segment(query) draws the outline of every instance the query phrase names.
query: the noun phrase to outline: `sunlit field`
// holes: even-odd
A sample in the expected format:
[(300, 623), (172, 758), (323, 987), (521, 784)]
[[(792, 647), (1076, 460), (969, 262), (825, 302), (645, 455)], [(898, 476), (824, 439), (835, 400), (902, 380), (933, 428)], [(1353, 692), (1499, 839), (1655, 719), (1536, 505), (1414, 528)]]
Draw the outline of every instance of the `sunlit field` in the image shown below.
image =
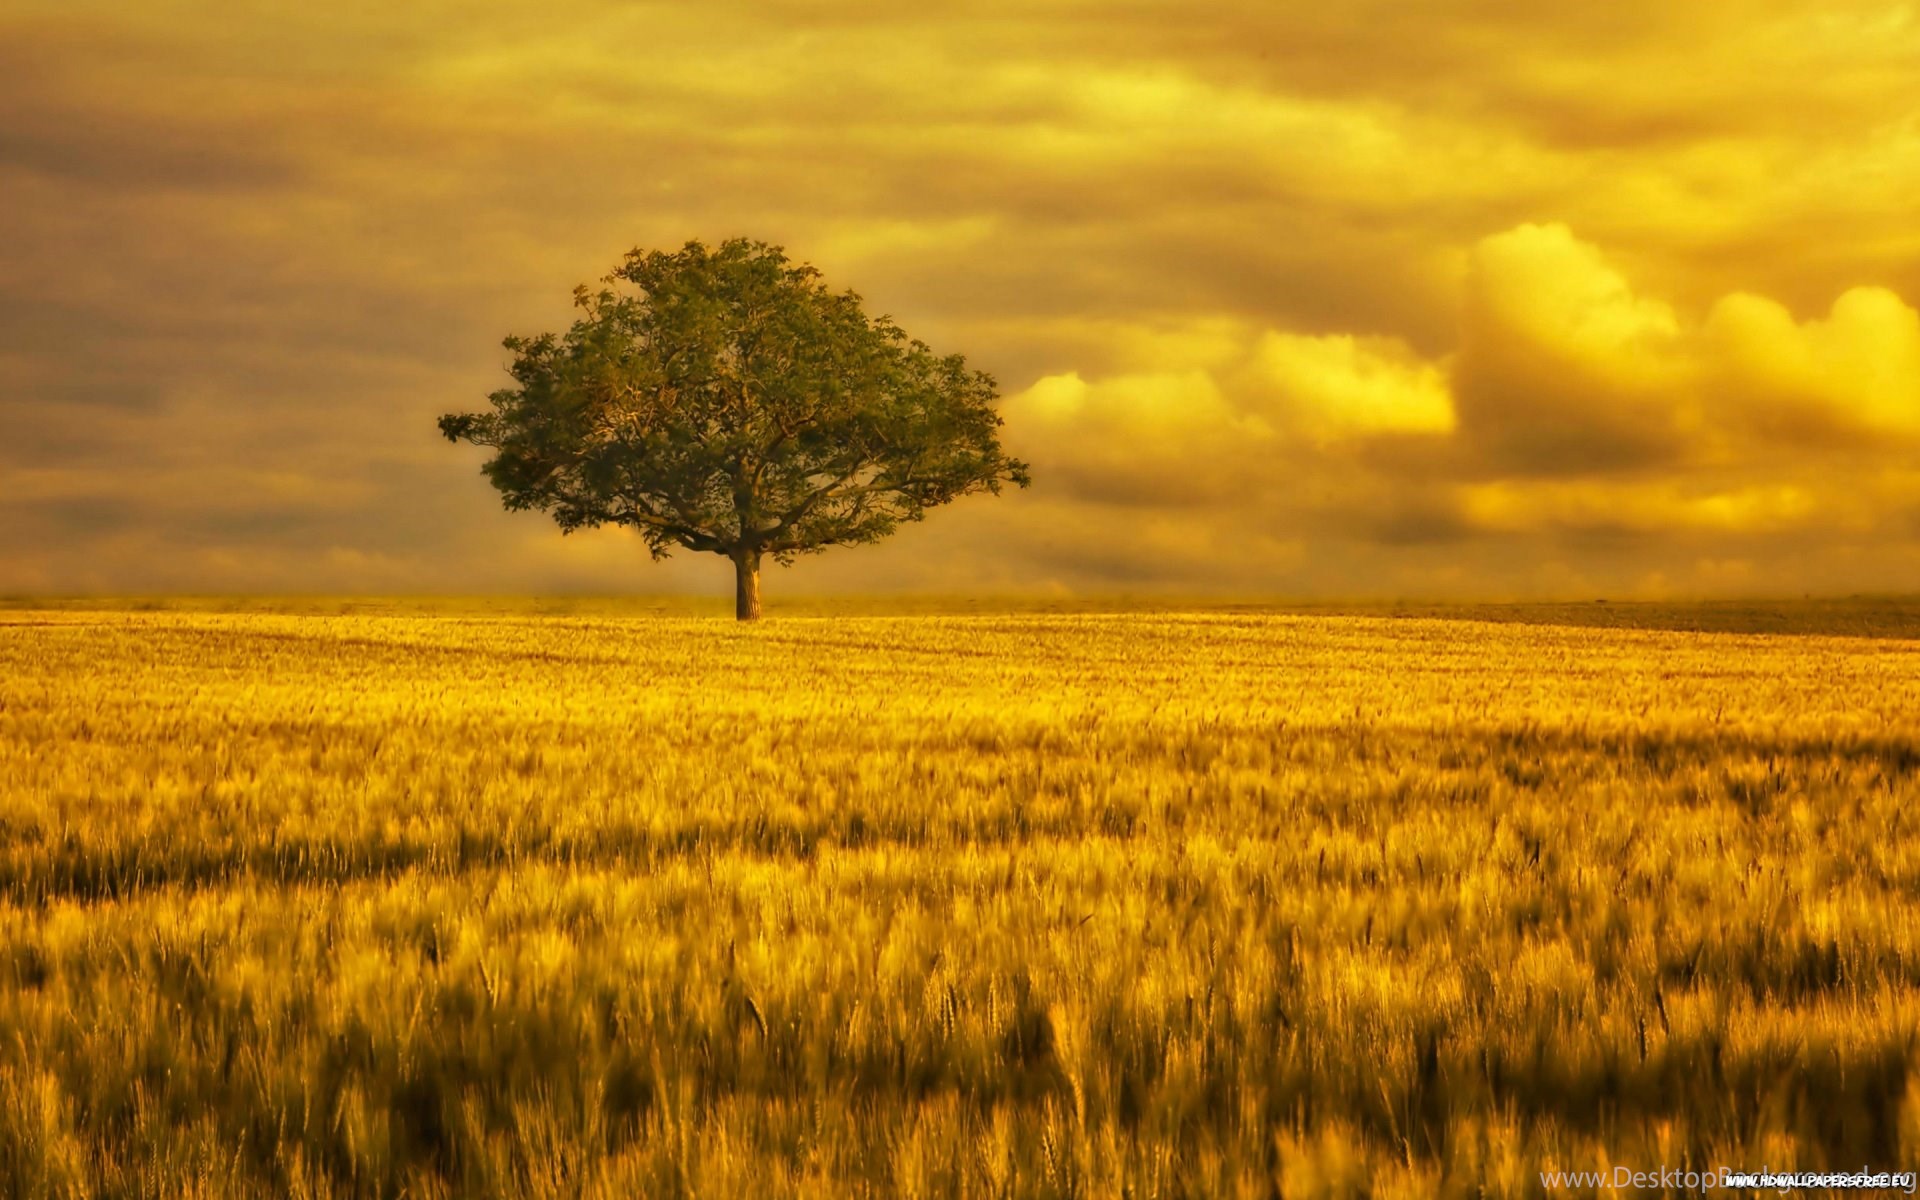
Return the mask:
[(523, 614), (479, 608), (410, 615), (108, 610), (0, 611), (0, 1194), (24, 1196), (1394, 1196), (1538, 1194), (1541, 1168), (1920, 1165), (1920, 641), (1693, 632), (1368, 616), (1144, 613), (784, 617), (751, 627), (694, 615)]

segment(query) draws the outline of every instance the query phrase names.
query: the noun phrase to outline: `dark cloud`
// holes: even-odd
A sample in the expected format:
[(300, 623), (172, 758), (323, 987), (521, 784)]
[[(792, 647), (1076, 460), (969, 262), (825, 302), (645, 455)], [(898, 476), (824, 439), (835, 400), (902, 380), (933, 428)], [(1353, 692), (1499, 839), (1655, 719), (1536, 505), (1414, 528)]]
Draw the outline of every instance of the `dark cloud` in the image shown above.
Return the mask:
[(785, 582), (802, 588), (1262, 588), (1350, 595), (1873, 584), (1910, 565), (1919, 483), (1901, 466), (1920, 421), (1910, 300), (1920, 293), (1920, 252), (1907, 201), (1920, 181), (1905, 90), (1920, 31), (1904, 7), (1784, 0), (1546, 7), (1509, 0), (1347, 4), (1072, 2), (695, 6), (434, 1), (379, 7), (21, 0), (0, 26), (0, 588), (19, 589), (563, 590), (718, 586), (717, 565), (692, 558), (652, 568), (628, 538), (558, 538), (535, 516), (502, 514), (470, 454), (436, 439), (434, 416), (477, 403), (500, 379), (500, 336), (564, 324), (570, 287), (605, 272), (626, 248), (745, 233), (784, 243), (942, 349), (963, 350), (1009, 392), (1007, 437), (1040, 475), (1033, 492), (957, 506), (884, 546), (809, 560)]

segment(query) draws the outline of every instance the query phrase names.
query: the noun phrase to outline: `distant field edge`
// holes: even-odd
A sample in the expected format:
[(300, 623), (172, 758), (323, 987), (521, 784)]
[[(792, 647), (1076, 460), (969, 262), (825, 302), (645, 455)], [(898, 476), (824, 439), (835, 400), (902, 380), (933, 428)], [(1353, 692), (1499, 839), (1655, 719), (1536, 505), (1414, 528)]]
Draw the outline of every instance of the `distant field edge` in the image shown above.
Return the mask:
[[(769, 617), (1091, 614), (1195, 612), (1459, 620), (1622, 629), (1911, 639), (1920, 638), (1920, 594), (1660, 601), (1599, 599), (1546, 601), (1294, 600), (1276, 597), (1154, 594), (1056, 597), (1027, 595), (938, 596), (911, 594), (790, 596), (768, 604)], [(672, 616), (730, 618), (730, 601), (721, 597), (673, 595), (454, 596), (450, 595), (345, 596), (333, 595), (175, 595), (75, 596), (0, 594), (0, 611), (240, 613), (327, 616), (545, 616)]]

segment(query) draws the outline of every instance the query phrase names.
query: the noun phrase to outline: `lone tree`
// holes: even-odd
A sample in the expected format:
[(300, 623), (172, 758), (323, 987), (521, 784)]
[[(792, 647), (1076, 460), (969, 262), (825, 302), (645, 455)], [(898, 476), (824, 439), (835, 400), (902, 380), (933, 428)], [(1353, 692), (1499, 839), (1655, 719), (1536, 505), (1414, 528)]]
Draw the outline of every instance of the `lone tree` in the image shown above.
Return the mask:
[(873, 542), (959, 496), (1029, 482), (1027, 465), (1005, 455), (998, 443), (995, 382), (957, 355), (939, 356), (884, 317), (867, 317), (855, 292), (831, 292), (813, 266), (792, 264), (777, 245), (735, 238), (711, 250), (695, 240), (676, 253), (634, 251), (595, 289), (582, 284), (573, 295), (581, 314), (565, 334), (506, 338), (514, 385), (491, 394), (491, 412), (448, 414), (438, 422), (445, 437), (494, 449), (483, 470), (509, 510), (546, 510), (564, 531), (610, 524), (637, 528), (657, 561), (679, 547), (724, 555), (735, 565), (737, 618), (760, 617), (759, 573), (765, 557), (783, 564), (831, 546)]

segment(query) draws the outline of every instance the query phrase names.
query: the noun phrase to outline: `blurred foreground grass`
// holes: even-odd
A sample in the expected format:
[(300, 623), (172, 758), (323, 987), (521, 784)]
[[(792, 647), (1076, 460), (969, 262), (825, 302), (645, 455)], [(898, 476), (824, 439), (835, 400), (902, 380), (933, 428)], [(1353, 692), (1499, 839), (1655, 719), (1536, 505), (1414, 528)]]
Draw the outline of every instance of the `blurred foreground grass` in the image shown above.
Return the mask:
[(1920, 648), (1863, 619), (1881, 640), (1243, 612), (795, 617), (759, 625), (591, 609), (490, 611), (482, 601), (371, 611), (280, 601), (278, 611), (18, 609), (0, 614), (0, 1191), (10, 1195), (993, 1196), (1534, 1195), (1544, 1167), (1920, 1164)]

